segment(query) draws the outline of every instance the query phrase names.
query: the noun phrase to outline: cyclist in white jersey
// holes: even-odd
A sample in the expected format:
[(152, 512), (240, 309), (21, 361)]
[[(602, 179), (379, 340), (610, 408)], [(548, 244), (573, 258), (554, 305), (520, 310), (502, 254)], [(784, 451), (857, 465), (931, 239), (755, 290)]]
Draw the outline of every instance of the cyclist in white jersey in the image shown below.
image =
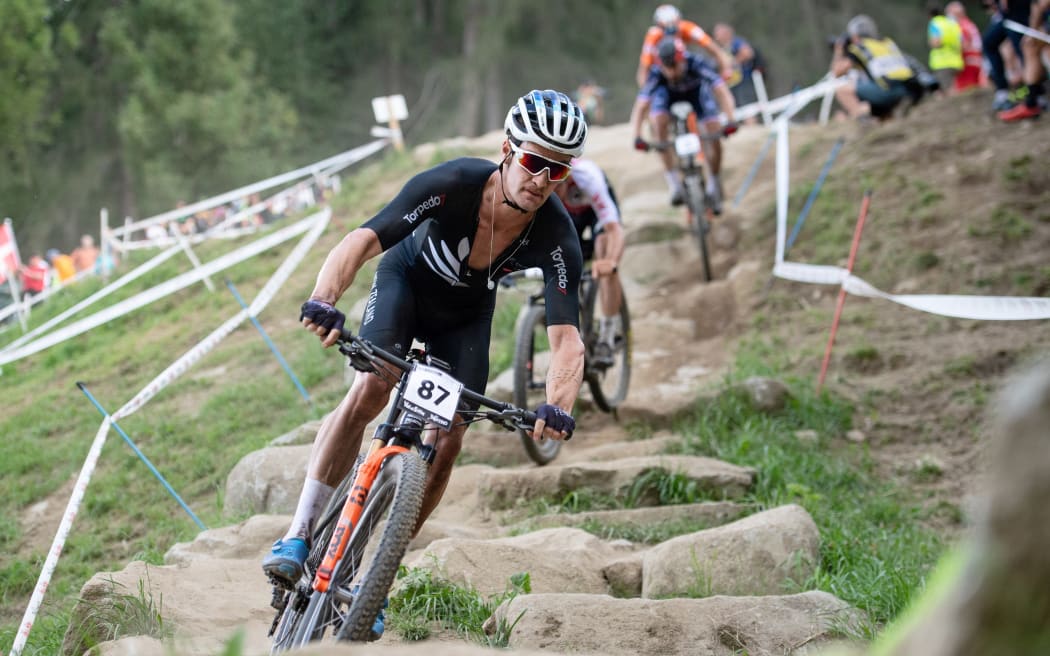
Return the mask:
[(615, 340), (619, 332), (619, 315), (623, 292), (618, 273), (619, 263), (624, 251), (624, 236), (619, 208), (614, 192), (603, 170), (593, 160), (574, 158), (569, 178), (556, 188), (556, 193), (569, 213), (579, 235), (584, 263), (590, 262), (592, 276), (598, 283), (601, 317), (599, 323), (599, 342), (596, 353), (597, 358), (612, 358)]

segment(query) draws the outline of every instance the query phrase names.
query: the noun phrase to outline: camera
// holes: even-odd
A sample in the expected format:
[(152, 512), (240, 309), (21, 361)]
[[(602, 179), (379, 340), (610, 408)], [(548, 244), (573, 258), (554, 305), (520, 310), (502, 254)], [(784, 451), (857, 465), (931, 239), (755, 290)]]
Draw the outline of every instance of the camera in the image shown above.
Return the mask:
[(834, 51), (837, 45), (846, 46), (849, 41), (849, 37), (847, 33), (841, 33), (843, 34), (834, 35), (826, 37), (826, 46), (829, 50)]

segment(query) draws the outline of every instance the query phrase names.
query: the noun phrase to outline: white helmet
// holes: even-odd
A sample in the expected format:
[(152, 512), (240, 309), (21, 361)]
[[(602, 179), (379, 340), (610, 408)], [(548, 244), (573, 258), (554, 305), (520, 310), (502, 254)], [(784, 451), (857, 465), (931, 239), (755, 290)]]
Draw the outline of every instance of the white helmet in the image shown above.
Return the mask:
[(528, 141), (562, 154), (578, 157), (582, 154), (587, 134), (587, 125), (582, 111), (576, 103), (563, 93), (551, 90), (534, 90), (522, 96), (510, 109), (505, 120), (506, 135), (517, 143)]
[(878, 30), (875, 21), (870, 17), (863, 14), (859, 14), (850, 19), (847, 25), (847, 33), (851, 36), (859, 38), (867, 37), (868, 38), (879, 38)]
[(668, 4), (664, 4), (657, 7), (653, 15), (653, 23), (656, 25), (665, 29), (676, 27), (678, 22), (681, 18), (681, 14), (675, 6)]

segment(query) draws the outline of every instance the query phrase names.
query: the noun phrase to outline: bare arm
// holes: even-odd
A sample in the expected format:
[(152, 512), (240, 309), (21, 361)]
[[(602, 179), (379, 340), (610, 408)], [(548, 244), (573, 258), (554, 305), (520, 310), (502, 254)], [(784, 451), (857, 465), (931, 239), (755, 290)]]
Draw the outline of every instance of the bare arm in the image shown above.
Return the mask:
[[(368, 228), (357, 228), (346, 235), (343, 239), (328, 255), (319, 273), (310, 299), (323, 301), (334, 305), (352, 283), (362, 264), (382, 252), (381, 244), (375, 232)], [(332, 346), (340, 335), (334, 330), (326, 334), (324, 330), (305, 319), (304, 324), (307, 328), (322, 338), (325, 347)]]
[(718, 84), (713, 91), (719, 107), (725, 115), (728, 123), (734, 123), (735, 101), (727, 84)]
[(643, 98), (637, 98), (632, 109), (631, 120), (633, 138), (637, 139), (641, 137), (642, 124), (645, 118), (648, 114), (649, 108), (651, 103), (649, 99)]
[(720, 62), (720, 72), (723, 78), (728, 79), (732, 75), (735, 63), (733, 57), (712, 39), (708, 39), (706, 43), (700, 44), (716, 61)]
[[(584, 359), (584, 346), (577, 328), (572, 325), (554, 325), (547, 328), (548, 337), (551, 347), (551, 359), (546, 382), (547, 403), (558, 407), (570, 415), (582, 382)], [(558, 439), (564, 439), (567, 435), (543, 427), (543, 437)], [(541, 425), (542, 419), (536, 425)]]
[(846, 56), (841, 42), (835, 44), (834, 52), (830, 68), (831, 73), (836, 77), (844, 75), (848, 72), (852, 65), (850, 59)]
[(599, 235), (595, 238), (595, 258), (592, 264), (592, 275), (596, 277), (610, 275), (618, 265), (623, 253), (625, 242), (623, 229), (619, 222), (606, 224)]

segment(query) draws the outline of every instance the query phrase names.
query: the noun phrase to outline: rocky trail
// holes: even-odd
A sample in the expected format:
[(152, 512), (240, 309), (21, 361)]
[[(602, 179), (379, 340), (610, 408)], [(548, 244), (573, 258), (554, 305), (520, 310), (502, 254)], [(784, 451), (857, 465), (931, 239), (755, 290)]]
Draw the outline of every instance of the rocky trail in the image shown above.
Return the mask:
[[(746, 218), (769, 205), (773, 181), (769, 162), (743, 204), (720, 219), (713, 236), (715, 283), (701, 284), (695, 244), (684, 236), (681, 212), (669, 208), (657, 158), (630, 151), (626, 125), (594, 128), (587, 154), (606, 169), (622, 201), (629, 243), (622, 266), (633, 323), (633, 368), (630, 395), (616, 418), (591, 410), (584, 390), (577, 434), (550, 466), (536, 467), (528, 461), (515, 435), (477, 427), (468, 432), (461, 459), (443, 501), (411, 546), (404, 564), (433, 570), (488, 595), (503, 592), (513, 574), (529, 572), (532, 592), (502, 604), (496, 617), (518, 622), (511, 635), (509, 653), (694, 654), (803, 654), (833, 639), (851, 614), (845, 603), (822, 591), (782, 595), (784, 579), (805, 580), (818, 564), (820, 536), (812, 519), (800, 506), (788, 505), (756, 513), (737, 501), (755, 481), (756, 471), (707, 458), (663, 455), (680, 437), (669, 431), (668, 419), (693, 404), (701, 388), (718, 382), (729, 361), (733, 329), (746, 317), (767, 267), (756, 260), (741, 260), (735, 247)], [(97, 574), (81, 592), (85, 601), (104, 599), (115, 588), (135, 592), (142, 584), (162, 605), (162, 615), (175, 636), (167, 646), (152, 638), (128, 637), (102, 645), (101, 654), (217, 654), (241, 630), (246, 654), (268, 653), (267, 630), (271, 622), (270, 589), (259, 568), (260, 558), (288, 523), (300, 486), (316, 422), (279, 438), (270, 447), (247, 456), (229, 475), (224, 506), (229, 517), (253, 515), (246, 521), (200, 533), (195, 540), (170, 548), (161, 567), (132, 562), (121, 571)], [(700, 487), (725, 497), (722, 502), (527, 517), (529, 503), (584, 487), (610, 495), (625, 495), (635, 481), (655, 469), (679, 473)], [(391, 630), (377, 644), (317, 646), (301, 653), (468, 654), (489, 651), (440, 631), (420, 644), (405, 643)], [(652, 526), (685, 519), (710, 527), (653, 545), (602, 540), (578, 527), (585, 522)], [(726, 188), (736, 190), (766, 136), (757, 126), (736, 135), (726, 158)], [(775, 385), (755, 384), (757, 403), (777, 404)], [(628, 429), (635, 418), (655, 425), (653, 435), (641, 440)], [(491, 396), (509, 395), (506, 374), (489, 385)], [(496, 152), (498, 133), (467, 144)]]

